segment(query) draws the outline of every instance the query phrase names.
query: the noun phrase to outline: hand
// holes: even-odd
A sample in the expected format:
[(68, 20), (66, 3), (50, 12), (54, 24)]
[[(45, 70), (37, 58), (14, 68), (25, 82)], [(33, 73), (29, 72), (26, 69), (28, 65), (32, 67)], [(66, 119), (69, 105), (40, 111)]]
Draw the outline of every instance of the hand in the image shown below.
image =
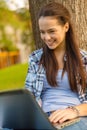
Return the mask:
[(77, 113), (71, 109), (69, 108), (65, 109), (63, 109), (54, 111), (50, 116), (49, 118), (50, 122), (54, 123), (58, 123), (56, 122), (61, 123), (62, 123), (67, 120), (76, 118), (77, 117)]

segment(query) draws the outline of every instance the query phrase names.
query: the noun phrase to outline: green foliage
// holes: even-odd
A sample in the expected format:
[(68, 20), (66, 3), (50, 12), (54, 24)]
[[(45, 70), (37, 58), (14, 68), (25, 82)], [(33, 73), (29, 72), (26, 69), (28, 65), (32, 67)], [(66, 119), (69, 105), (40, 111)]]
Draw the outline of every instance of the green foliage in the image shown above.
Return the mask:
[(0, 3), (0, 26), (2, 22), (3, 26), (10, 24), (11, 25), (15, 28), (21, 28), (22, 26), (22, 21), (20, 21), (18, 14), (17, 15), (15, 11), (12, 11), (8, 9), (6, 4), (5, 1), (1, 0)]
[(25, 29), (22, 33), (22, 38), (21, 39), (23, 44), (27, 44), (26, 45), (31, 47), (31, 51), (33, 51), (35, 47), (34, 41), (32, 35), (33, 37), (32, 31), (28, 30), (30, 29)]
[(2, 33), (2, 37), (0, 37), (0, 47), (2, 47), (6, 50), (9, 51), (17, 49), (17, 48), (13, 46), (13, 43), (11, 39), (8, 39), (7, 34), (5, 34), (4, 28), (8, 25), (10, 25), (15, 31), (15, 33), (17, 29), (20, 29), (22, 33), (21, 38), (21, 42), (27, 45), (26, 46), (26, 47), (30, 47), (32, 51), (34, 47), (34, 41), (32, 35), (31, 22), (30, 17), (29, 10), (25, 8), (19, 9), (15, 11), (13, 11), (9, 10), (5, 2), (5, 0), (0, 0), (0, 33)]
[(1, 40), (0, 41), (1, 44), (2, 42), (1, 47), (1, 48), (5, 49), (2, 51), (14, 51), (19, 50), (15, 47), (17, 46), (14, 46), (11, 40), (6, 38), (5, 38)]
[(29, 10), (25, 8), (20, 8), (22, 9), (18, 9), (16, 13), (19, 15), (20, 19), (20, 20), (24, 21), (28, 21), (28, 23), (30, 18), (29, 11)]
[(0, 70), (0, 76), (1, 74), (0, 81), (0, 91), (14, 89), (23, 88), (25, 83), (25, 80), (27, 72), (28, 64), (27, 63), (25, 64), (17, 64), (13, 66)]
[(17, 49), (13, 44), (12, 40), (7, 38), (7, 36), (4, 29), (6, 25), (10, 24), (11, 25), (15, 28), (19, 27), (19, 22), (17, 18), (15, 18), (15, 14), (9, 10), (8, 9), (6, 5), (5, 1), (1, 0), (0, 3), (0, 20), (1, 18), (0, 23), (0, 30), (1, 34), (0, 41), (0, 48), (3, 50), (10, 51), (17, 50)]
[(32, 52), (33, 49), (34, 51), (35, 46), (33, 36), (32, 38), (33, 34), (32, 32), (31, 21), (29, 9), (28, 11), (26, 8), (21, 8), (23, 9), (18, 10), (18, 12), (17, 12), (21, 20), (25, 22), (25, 26), (24, 26), (21, 38), (22, 43), (27, 45), (26, 46), (26, 47), (30, 47)]
[(4, 51), (15, 51), (19, 49), (15, 48), (17, 47), (13, 45), (12, 41), (8, 38), (7, 37), (6, 33), (5, 35), (4, 27), (2, 26), (0, 26), (0, 28), (2, 31), (2, 36), (0, 40), (0, 48)]
[(0, 0), (0, 9), (7, 8), (7, 6), (5, 0)]

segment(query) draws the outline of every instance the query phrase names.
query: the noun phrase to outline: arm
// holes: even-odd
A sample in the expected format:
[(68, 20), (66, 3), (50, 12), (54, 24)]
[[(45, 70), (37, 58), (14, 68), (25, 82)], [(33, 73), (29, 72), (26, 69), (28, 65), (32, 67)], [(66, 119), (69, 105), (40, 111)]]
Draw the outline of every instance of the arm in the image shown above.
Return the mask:
[[(66, 109), (57, 110), (52, 113), (49, 118), (49, 120), (53, 123), (58, 123), (56, 122), (62, 123), (67, 120), (76, 118), (77, 116), (78, 118), (78, 115), (76, 111), (70, 108), (66, 108)], [(87, 104), (81, 104), (77, 106), (73, 106), (79, 111), (79, 117), (82, 116), (87, 116)]]
[(32, 54), (29, 58), (29, 64), (28, 71), (25, 82), (25, 88), (29, 90), (34, 96), (39, 105), (41, 106), (42, 102), (40, 98), (37, 97), (39, 97), (38, 94), (38, 90), (37, 92), (36, 88), (37, 90), (36, 85), (37, 80), (36, 82), (37, 76), (37, 74), (39, 66), (37, 61), (35, 55), (33, 55), (33, 52)]
[(87, 104), (85, 104), (87, 103), (76, 106), (75, 107), (79, 112), (79, 116), (87, 116)]
[(29, 57), (29, 64), (28, 71), (25, 82), (25, 88), (32, 92), (34, 94), (36, 91), (36, 77), (39, 67), (39, 63), (41, 56), (43, 52), (43, 50), (41, 49), (37, 50), (36, 50), (33, 52), (32, 53)]
[(27, 89), (34, 94), (34, 86), (36, 78), (36, 73), (35, 66), (35, 62), (33, 61), (33, 57), (31, 55), (29, 58), (29, 63), (28, 70), (25, 82), (25, 88)]

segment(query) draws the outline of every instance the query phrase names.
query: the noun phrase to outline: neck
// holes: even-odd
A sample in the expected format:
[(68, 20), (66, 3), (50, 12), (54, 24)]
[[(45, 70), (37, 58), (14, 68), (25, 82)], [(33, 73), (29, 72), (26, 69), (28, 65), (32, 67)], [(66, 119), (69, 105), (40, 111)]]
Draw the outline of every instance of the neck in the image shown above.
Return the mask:
[(54, 53), (56, 57), (58, 63), (58, 67), (59, 69), (63, 69), (64, 65), (64, 58), (66, 47), (65, 48), (65, 43), (61, 43), (61, 45), (57, 48), (54, 50)]
[(60, 56), (64, 56), (66, 48), (65, 44), (66, 46), (65, 42), (62, 42), (54, 51), (54, 53), (57, 57), (59, 55)]

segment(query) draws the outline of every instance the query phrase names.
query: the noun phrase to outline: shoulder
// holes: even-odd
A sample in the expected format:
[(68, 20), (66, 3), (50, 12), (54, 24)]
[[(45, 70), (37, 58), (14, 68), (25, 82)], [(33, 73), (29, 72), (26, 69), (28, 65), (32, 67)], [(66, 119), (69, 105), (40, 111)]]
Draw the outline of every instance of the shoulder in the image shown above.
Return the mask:
[(87, 51), (80, 49), (80, 55), (81, 53), (83, 63), (87, 64)]
[(82, 57), (82, 58), (86, 58), (87, 60), (87, 51), (80, 49), (80, 53)]
[(33, 61), (31, 62), (37, 62), (35, 63), (39, 62), (41, 57), (43, 53), (43, 49), (42, 48), (37, 50), (36, 50), (31, 53), (29, 57), (29, 62)]
[(86, 71), (87, 73), (87, 52), (83, 50), (80, 49), (80, 53), (82, 57), (82, 60), (84, 68)]

